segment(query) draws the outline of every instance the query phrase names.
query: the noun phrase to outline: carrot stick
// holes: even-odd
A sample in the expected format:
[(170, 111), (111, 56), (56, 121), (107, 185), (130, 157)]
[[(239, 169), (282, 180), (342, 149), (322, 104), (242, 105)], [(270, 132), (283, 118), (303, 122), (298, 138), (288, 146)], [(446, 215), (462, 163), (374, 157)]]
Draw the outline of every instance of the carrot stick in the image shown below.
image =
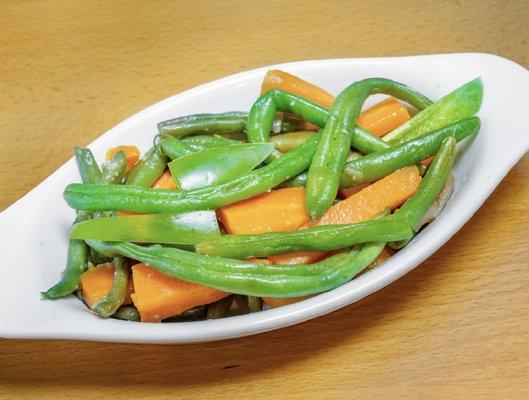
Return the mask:
[(159, 189), (174, 189), (178, 188), (169, 170), (167, 169), (157, 180), (152, 186), (152, 188)]
[(124, 151), (125, 155), (126, 165), (126, 170), (127, 172), (131, 170), (139, 160), (140, 156), (140, 150), (135, 146), (126, 146), (125, 145), (114, 147), (109, 149), (106, 154), (106, 159), (108, 160), (112, 159), (115, 154), (119, 151)]
[(305, 207), (304, 196), (305, 191), (304, 188), (297, 187), (275, 190), (217, 209), (217, 216), (219, 220), (230, 234), (256, 234), (268, 232), (278, 232), (295, 230), (310, 220)]
[[(99, 300), (101, 300), (110, 290), (112, 286), (114, 270), (114, 267), (112, 263), (104, 263), (91, 268), (90, 268), (81, 275), (80, 280), (81, 288), (84, 299), (89, 308)], [(131, 302), (131, 293), (135, 290), (130, 279), (129, 284), (128, 291), (123, 304), (127, 304)]]
[(209, 304), (228, 296), (230, 294), (209, 287), (168, 277), (145, 264), (137, 264), (132, 267), (132, 273), (135, 291), (132, 297), (134, 303), (140, 314), (141, 322), (159, 322), (164, 319), (173, 316), (178, 315), (189, 309), (200, 305)]
[(394, 98), (389, 98), (364, 111), (357, 120), (357, 125), (380, 137), (388, 133), (410, 119), (410, 115), (407, 108), (404, 105)]
[[(352, 195), (346, 199), (330, 207), (327, 211), (318, 221), (305, 224), (301, 229), (315, 225), (346, 224), (359, 222), (374, 218), (381, 214), (388, 208), (393, 210), (399, 206), (416, 191), (421, 179), (418, 170), (414, 165), (398, 170)], [(288, 254), (272, 256), (268, 259), (274, 264), (287, 264), (312, 263), (324, 257), (326, 253), (316, 252), (298, 252)]]

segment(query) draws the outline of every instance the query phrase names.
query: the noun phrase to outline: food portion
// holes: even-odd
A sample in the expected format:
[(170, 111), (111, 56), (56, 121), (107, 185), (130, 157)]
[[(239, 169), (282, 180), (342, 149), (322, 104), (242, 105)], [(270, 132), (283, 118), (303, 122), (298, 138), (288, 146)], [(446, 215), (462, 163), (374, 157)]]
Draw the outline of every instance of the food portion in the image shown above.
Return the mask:
[[(477, 134), (480, 127), (479, 112), (483, 90), (481, 80), (476, 78), (434, 102), (407, 86), (386, 78), (368, 78), (352, 83), (335, 97), (322, 88), (284, 71), (272, 70), (265, 75), (260, 94), (250, 110), (182, 116), (158, 123), (153, 146), (141, 157), (137, 146), (123, 144), (107, 150), (105, 162), (99, 165), (88, 148), (75, 148), (75, 155), (82, 182), (68, 185), (63, 196), (77, 216), (70, 232), (68, 254), (61, 280), (41, 295), (49, 301), (74, 294), (85, 303), (88, 309), (98, 317), (144, 322), (179, 322), (221, 318), (295, 303), (347, 283), (360, 274), (381, 265), (437, 217), (453, 192), (454, 181), (451, 175), (457, 143)], [(387, 96), (371, 107), (365, 108), (365, 100), (373, 94)]]

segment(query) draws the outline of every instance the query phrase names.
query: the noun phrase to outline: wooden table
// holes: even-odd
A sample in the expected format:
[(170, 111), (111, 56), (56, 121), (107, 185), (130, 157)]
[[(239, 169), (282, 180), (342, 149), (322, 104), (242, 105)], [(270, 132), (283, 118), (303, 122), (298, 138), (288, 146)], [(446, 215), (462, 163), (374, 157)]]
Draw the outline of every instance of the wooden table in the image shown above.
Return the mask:
[[(529, 158), (525, 156), (462, 231), (420, 267), (387, 288), (335, 313), (286, 329), (237, 340), (185, 346), (156, 346), (57, 341), (0, 341), (0, 399), (37, 398), (41, 399), (222, 398), (278, 399), (309, 398), (455, 398), (499, 398), (520, 399), (529, 397), (529, 258), (527, 254), (529, 213)], [(8, 206), (70, 158), (73, 145), (85, 145), (127, 116), (167, 96), (228, 74), (272, 63), (316, 58), (399, 55), (446, 52), (477, 51), (497, 53), (529, 67), (529, 2), (475, 1), (429, 2), (427, 6), (412, 2), (208, 2), (2, 1), (0, 5), (0, 210)]]

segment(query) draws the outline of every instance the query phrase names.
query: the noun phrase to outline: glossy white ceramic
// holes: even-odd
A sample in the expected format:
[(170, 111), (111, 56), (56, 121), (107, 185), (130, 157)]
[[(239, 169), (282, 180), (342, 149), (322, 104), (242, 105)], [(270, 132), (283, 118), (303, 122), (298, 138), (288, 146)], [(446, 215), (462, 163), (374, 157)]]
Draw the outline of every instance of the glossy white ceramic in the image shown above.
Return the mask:
[(484, 100), (480, 115), (483, 120), (482, 130), (474, 140), (463, 144), (467, 149), (458, 159), (455, 167), (456, 187), (453, 197), (437, 220), (420, 233), (408, 246), (381, 266), (338, 288), (299, 303), (254, 314), (218, 320), (165, 324), (139, 324), (110, 319), (103, 320), (87, 312), (86, 307), (73, 297), (57, 301), (42, 301), (39, 294), (57, 280), (65, 262), (68, 231), (75, 216), (62, 199), (63, 188), (69, 183), (80, 180), (73, 158), (25, 196), (0, 214), (0, 250), (3, 260), (0, 270), (0, 338), (46, 338), (148, 343), (184, 343), (216, 340), (253, 334), (290, 325), (327, 313), (356, 301), (382, 288), (413, 269), (442, 245), (469, 220), (506, 174), (529, 148), (529, 128), (526, 121), (529, 72), (518, 64), (497, 56), (485, 54), (448, 54), (391, 58), (340, 59), (297, 62), (261, 68), (233, 75), (192, 89), (164, 100), (132, 116), (104, 134), (89, 146), (100, 161), (106, 149), (117, 144), (137, 144), (144, 150), (151, 144), (157, 122), (172, 117), (201, 112), (216, 112), (232, 110), (247, 110), (255, 100), (264, 74), (270, 68), (279, 68), (300, 76), (336, 94), (352, 81), (375, 76), (388, 77), (407, 84), (436, 99), (477, 76), (482, 76), (485, 90)]

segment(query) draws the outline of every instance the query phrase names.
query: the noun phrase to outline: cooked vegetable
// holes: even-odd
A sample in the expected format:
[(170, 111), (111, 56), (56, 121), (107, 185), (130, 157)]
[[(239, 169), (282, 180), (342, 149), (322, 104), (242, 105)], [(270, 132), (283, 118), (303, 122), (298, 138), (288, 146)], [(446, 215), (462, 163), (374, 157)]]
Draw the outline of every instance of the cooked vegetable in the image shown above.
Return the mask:
[[(98, 302), (104, 299), (111, 290), (113, 285), (113, 281), (115, 270), (113, 263), (106, 263), (90, 268), (83, 273), (80, 278), (81, 288), (84, 300), (90, 309)], [(127, 284), (126, 293), (122, 304), (127, 304), (131, 302), (131, 294), (134, 290), (131, 279)]]
[(334, 101), (334, 96), (319, 87), (312, 84), (286, 72), (279, 70), (269, 70), (266, 74), (263, 81), (261, 89), (261, 95), (273, 89), (279, 89), (308, 99), (324, 107), (330, 108)]
[(313, 221), (322, 215), (332, 204), (338, 192), (341, 172), (345, 165), (351, 142), (351, 132), (355, 125), (365, 99), (372, 94), (379, 93), (389, 94), (411, 102), (418, 102), (420, 107), (428, 106), (431, 102), (418, 93), (399, 83), (388, 79), (378, 78), (369, 78), (352, 84), (339, 95), (329, 111), (329, 116), (307, 175), (306, 194), (306, 203), (309, 215)]
[(229, 313), (234, 298), (230, 295), (223, 298), (219, 300), (214, 303), (208, 305), (207, 312), (207, 319), (217, 319), (226, 317)]
[[(134, 293), (132, 296), (134, 303), (140, 314), (142, 322), (159, 322), (164, 319), (170, 317), (183, 313), (187, 310), (197, 306), (214, 302), (228, 295), (227, 293), (201, 285), (177, 279), (173, 279), (177, 277), (162, 273), (155, 269), (156, 265), (149, 262), (149, 265), (143, 264), (137, 264), (132, 267), (132, 272), (134, 284)], [(141, 261), (141, 258), (130, 257)], [(115, 244), (118, 248), (123, 245)], [(145, 250), (152, 249), (155, 247), (149, 247)]]
[(287, 152), (292, 150), (300, 145), (315, 134), (313, 131), (300, 131), (296, 132), (293, 132), (272, 136), (269, 141), (273, 144), (276, 149), (282, 152)]
[(71, 239), (93, 239), (107, 241), (128, 241), (142, 243), (161, 243), (185, 245), (190, 244), (195, 244), (199, 241), (219, 235), (217, 220), (214, 211), (196, 211), (182, 214), (150, 214), (102, 218), (83, 221), (75, 224), (70, 234)]
[(145, 187), (151, 187), (154, 182), (162, 175), (166, 167), (167, 158), (159, 146), (153, 146), (134, 167), (129, 173), (126, 180), (126, 185)]
[(221, 184), (199, 189), (183, 191), (152, 189), (131, 186), (115, 185), (108, 186), (81, 184), (71, 184), (66, 187), (63, 197), (72, 208), (99, 211), (111, 210), (116, 212), (121, 210), (148, 213), (158, 213), (167, 212), (176, 213), (206, 209), (213, 209), (258, 195), (276, 186), (283, 181), (300, 173), (309, 166), (315, 147), (319, 138), (319, 132), (293, 151), (286, 153), (274, 162), (231, 181)]
[(264, 257), (296, 251), (328, 251), (345, 248), (358, 244), (375, 241), (380, 242), (386, 242), (406, 239), (411, 236), (410, 228), (403, 218), (386, 217), (379, 219), (350, 224), (317, 226), (290, 232), (277, 232), (254, 235), (228, 235), (202, 241), (195, 247), (198, 253), (241, 259), (251, 257)]
[(118, 146), (108, 150), (106, 154), (106, 159), (111, 160), (115, 155), (121, 151), (125, 153), (126, 167), (126, 172), (130, 171), (136, 164), (139, 160), (140, 156), (140, 150), (135, 146)]
[[(399, 206), (407, 199), (415, 193), (420, 183), (421, 179), (416, 166), (410, 166), (396, 171), (376, 182), (366, 187), (355, 194), (329, 208), (325, 214), (316, 222), (316, 225), (323, 225), (352, 224), (372, 219), (382, 214), (385, 210), (390, 209), (392, 210)], [(325, 253), (310, 253), (306, 252), (302, 253), (298, 253), (292, 254), (283, 254), (271, 257), (270, 260), (276, 264), (287, 264), (308, 263), (316, 261), (325, 256)]]
[(114, 318), (128, 321), (132, 321), (139, 322), (140, 320), (140, 316), (138, 311), (135, 307), (131, 306), (122, 306), (111, 316)]
[(124, 303), (129, 285), (130, 270), (126, 263), (124, 258), (120, 256), (113, 258), (114, 273), (110, 290), (106, 293), (104, 297), (92, 304), (91, 309), (103, 318), (107, 318), (116, 312), (120, 306)]
[(153, 189), (175, 189), (178, 187), (177, 186), (170, 171), (166, 170), (156, 181), (152, 186)]
[(179, 139), (168, 134), (160, 134), (161, 141), (160, 139), (159, 144), (163, 152), (169, 159), (174, 160), (181, 157), (186, 155), (191, 154), (196, 150), (190, 146)]
[[(369, 243), (362, 246), (361, 250), (353, 250), (335, 255), (315, 264), (290, 266), (266, 265), (198, 254), (178, 249), (159, 246), (142, 247), (129, 243), (118, 243), (114, 244), (92, 241), (88, 241), (90, 246), (95, 247), (98, 251), (108, 255), (120, 254), (149, 264), (151, 268), (144, 266), (140, 268), (133, 266), (133, 274), (135, 285), (134, 303), (140, 312), (142, 321), (157, 322), (162, 314), (172, 313), (177, 308), (173, 307), (179, 299), (183, 302), (187, 297), (180, 295), (173, 296), (171, 290), (165, 290), (169, 285), (148, 285), (147, 290), (140, 289), (143, 295), (139, 297), (139, 291), (135, 274), (137, 270), (154, 269), (159, 272), (160, 280), (172, 278), (183, 279), (182, 284), (192, 282), (227, 292), (244, 294), (261, 297), (296, 297), (319, 293), (333, 288), (347, 282), (371, 263), (383, 249), (384, 243)], [(204, 297), (202, 292), (200, 298), (203, 302)], [(140, 297), (146, 302), (139, 302)], [(167, 303), (172, 306), (167, 308)]]
[(391, 144), (401, 143), (421, 136), (426, 133), (470, 117), (476, 114), (479, 110), (482, 102), (483, 92), (483, 87), (481, 78), (477, 78), (460, 87), (422, 111), (390, 133), (384, 136), (383, 140)]
[(168, 165), (174, 179), (180, 188), (188, 190), (195, 189), (229, 181), (249, 172), (263, 161), (273, 151), (273, 146), (268, 143), (264, 143), (258, 144), (255, 143), (251, 144), (236, 144), (228, 146), (210, 148), (196, 153), (186, 155), (172, 161)]
[(183, 138), (181, 141), (186, 144), (195, 151), (202, 151), (209, 148), (218, 147), (234, 144), (243, 143), (237, 140), (228, 139), (219, 135), (198, 135), (196, 136), (191, 136)]
[(356, 121), (357, 125), (374, 134), (380, 137), (386, 134), (401, 125), (411, 118), (408, 109), (404, 105), (394, 98), (391, 97), (362, 112)]
[(254, 234), (267, 232), (286, 231), (293, 230), (298, 228), (309, 220), (304, 203), (304, 188), (285, 188), (287, 189), (274, 190), (243, 201), (231, 204), (217, 209), (217, 216), (219, 220), (230, 234)]

